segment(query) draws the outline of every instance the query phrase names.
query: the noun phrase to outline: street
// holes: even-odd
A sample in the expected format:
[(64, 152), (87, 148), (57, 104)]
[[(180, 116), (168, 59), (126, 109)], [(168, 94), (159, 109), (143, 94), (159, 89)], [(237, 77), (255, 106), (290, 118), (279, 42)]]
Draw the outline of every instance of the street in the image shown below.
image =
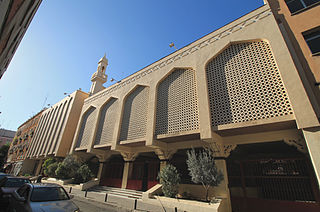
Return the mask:
[(128, 212), (129, 210), (124, 209), (109, 205), (98, 202), (88, 199), (76, 196), (74, 196), (74, 197), (72, 200), (80, 209), (81, 212)]

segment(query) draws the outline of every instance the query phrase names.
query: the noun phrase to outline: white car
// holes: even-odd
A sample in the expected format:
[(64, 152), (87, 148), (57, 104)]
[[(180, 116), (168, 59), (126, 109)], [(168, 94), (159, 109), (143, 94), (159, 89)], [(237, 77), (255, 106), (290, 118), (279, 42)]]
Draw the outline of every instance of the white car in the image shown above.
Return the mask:
[(59, 212), (78, 212), (80, 211), (77, 205), (73, 203), (65, 190), (62, 186), (55, 184), (48, 184), (50, 183), (45, 184), (39, 183), (33, 184), (27, 183), (20, 188), (13, 192), (12, 197), (10, 200), (9, 210), (17, 212)]

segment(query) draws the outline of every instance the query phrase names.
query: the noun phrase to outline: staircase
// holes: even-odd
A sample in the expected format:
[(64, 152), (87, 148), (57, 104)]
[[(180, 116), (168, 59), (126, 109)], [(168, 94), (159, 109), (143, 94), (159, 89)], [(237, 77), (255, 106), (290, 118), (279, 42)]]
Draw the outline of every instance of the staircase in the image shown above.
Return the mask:
[(142, 191), (138, 191), (134, 190), (126, 189), (117, 188), (104, 186), (96, 186), (89, 189), (87, 190), (92, 192), (107, 193), (108, 195), (112, 194), (111, 195), (123, 197), (137, 199), (141, 199), (142, 197)]

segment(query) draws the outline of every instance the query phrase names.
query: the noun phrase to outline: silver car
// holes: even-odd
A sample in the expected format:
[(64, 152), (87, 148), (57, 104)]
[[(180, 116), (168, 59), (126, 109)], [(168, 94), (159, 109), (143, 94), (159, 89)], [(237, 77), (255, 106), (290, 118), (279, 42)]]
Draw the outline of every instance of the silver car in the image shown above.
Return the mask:
[(73, 203), (65, 190), (62, 186), (55, 184), (44, 184), (40, 183), (32, 184), (27, 183), (25, 185), (13, 192), (12, 198), (10, 198), (10, 203), (9, 207), (10, 211), (22, 212), (76, 212), (80, 211), (77, 205)]

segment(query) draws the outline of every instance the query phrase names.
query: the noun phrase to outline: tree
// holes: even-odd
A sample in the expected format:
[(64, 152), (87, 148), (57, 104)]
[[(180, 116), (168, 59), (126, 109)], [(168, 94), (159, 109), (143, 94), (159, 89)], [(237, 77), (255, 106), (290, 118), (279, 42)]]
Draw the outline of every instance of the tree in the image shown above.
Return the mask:
[(223, 175), (222, 172), (217, 169), (213, 155), (213, 153), (210, 149), (206, 148), (197, 152), (193, 149), (187, 152), (188, 157), (186, 162), (187, 162), (189, 173), (194, 183), (201, 183), (205, 190), (206, 196), (206, 201), (210, 201), (208, 199), (208, 192), (211, 186), (216, 186), (220, 184), (223, 179)]
[(70, 178), (74, 178), (76, 175), (78, 169), (80, 168), (81, 164), (79, 161), (77, 161), (75, 157), (71, 155), (67, 155), (62, 162), (58, 164), (57, 168), (55, 171), (56, 176), (59, 178), (65, 179)]
[(77, 171), (80, 167), (81, 166), (81, 162), (76, 159), (73, 155), (68, 155), (64, 158), (63, 162), (62, 162), (65, 167), (68, 171), (69, 173), (69, 177), (71, 178), (75, 177)]
[(66, 167), (63, 162), (59, 162), (61, 163), (58, 163), (58, 165), (55, 171), (55, 175), (58, 177), (56, 178), (65, 179), (71, 178), (70, 173), (70, 172)]
[(47, 175), (50, 177), (56, 177), (56, 176), (55, 172), (58, 167), (59, 163), (57, 162), (53, 162), (55, 163), (51, 163), (44, 172), (46, 176)]
[(168, 164), (170, 165), (165, 166), (159, 173), (158, 177), (160, 180), (161, 185), (162, 183), (162, 188), (163, 194), (167, 197), (175, 197), (178, 193), (178, 186), (181, 180), (180, 175), (177, 170), (175, 166)]
[(7, 156), (10, 145), (8, 144), (6, 144), (0, 147), (0, 171), (3, 167), (3, 166), (5, 163)]
[(93, 174), (91, 170), (90, 169), (87, 164), (82, 164), (79, 169), (78, 169), (74, 178), (75, 183), (81, 183), (89, 181), (93, 176)]

